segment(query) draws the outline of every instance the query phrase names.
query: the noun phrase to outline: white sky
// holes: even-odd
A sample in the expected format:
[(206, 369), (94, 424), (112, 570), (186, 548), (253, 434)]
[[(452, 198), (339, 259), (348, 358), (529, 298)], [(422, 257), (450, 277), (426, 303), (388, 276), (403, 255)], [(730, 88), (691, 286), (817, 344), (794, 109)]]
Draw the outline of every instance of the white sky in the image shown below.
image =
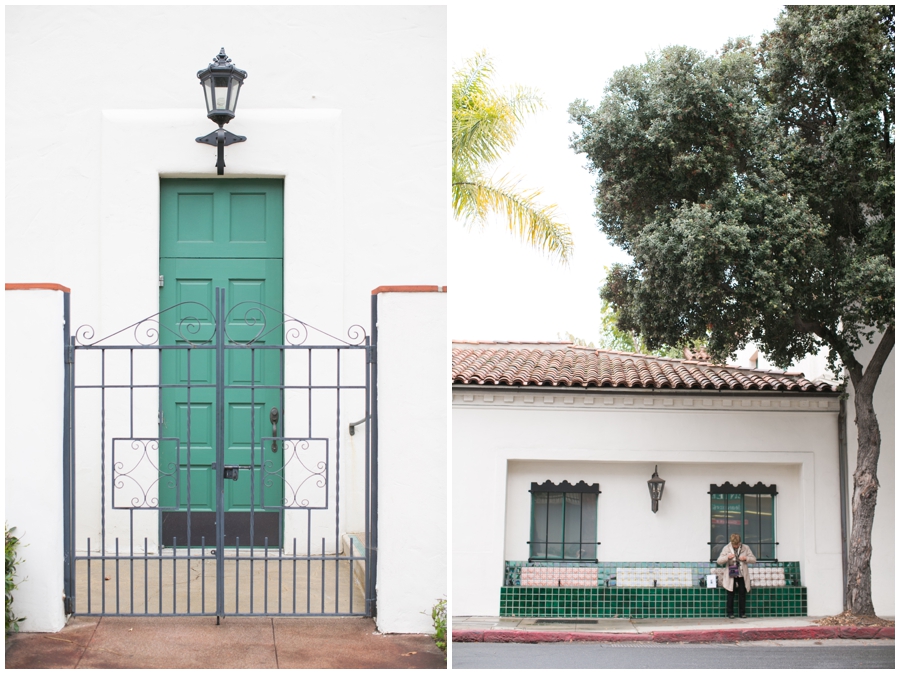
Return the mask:
[(611, 75), (620, 67), (643, 62), (647, 53), (672, 44), (682, 44), (713, 53), (730, 37), (752, 36), (755, 42), (763, 32), (771, 30), (783, 5), (770, 2), (740, 3), (534, 3), (451, 3), (449, 9), (449, 58), (452, 69), (483, 48), (493, 57), (496, 86), (519, 84), (540, 89), (548, 109), (529, 118), (513, 151), (496, 171), (498, 176), (508, 173), (522, 177), (521, 187), (543, 189), (543, 203), (556, 203), (562, 219), (573, 229), (575, 256), (568, 270), (517, 241), (500, 221), (482, 231), (470, 231), (452, 220), (448, 226), (450, 335), (454, 339), (509, 340), (557, 340), (559, 334), (567, 332), (594, 342), (599, 334), (599, 288), (603, 279), (603, 267), (628, 258), (622, 251), (611, 246), (597, 228), (593, 216), (593, 175), (583, 168), (587, 159), (569, 149), (569, 138), (577, 127), (568, 122), (567, 105), (579, 97), (596, 106)]

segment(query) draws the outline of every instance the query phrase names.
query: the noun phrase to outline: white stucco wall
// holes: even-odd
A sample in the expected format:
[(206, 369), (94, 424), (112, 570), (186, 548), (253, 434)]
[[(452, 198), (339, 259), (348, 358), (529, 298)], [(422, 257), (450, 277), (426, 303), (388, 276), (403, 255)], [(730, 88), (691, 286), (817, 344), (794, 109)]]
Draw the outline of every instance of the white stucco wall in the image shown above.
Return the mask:
[[(228, 6), (227, 17), (210, 33), (209, 6), (23, 6), (6, 8), (6, 57), (10, 67), (6, 81), (6, 276), (7, 282), (54, 281), (72, 288), (72, 325), (91, 325), (96, 339), (159, 311), (159, 182), (161, 178), (283, 178), (284, 182), (284, 312), (346, 340), (351, 325), (369, 326), (371, 288), (423, 282), (446, 285), (448, 102), (445, 6)], [(194, 141), (216, 128), (207, 118), (197, 73), (223, 48), (249, 76), (241, 92), (236, 118), (225, 128), (249, 140), (226, 148), (225, 176), (216, 177), (214, 148)], [(90, 535), (94, 549), (99, 545), (99, 400), (81, 403), (75, 431), (83, 452), (78, 465), (79, 501), (78, 546)], [(350, 532), (360, 529), (359, 500), (348, 492), (359, 479), (358, 461), (344, 424), (341, 499)], [(136, 434), (155, 435), (156, 393), (142, 400)], [(128, 412), (124, 402), (109, 397), (107, 439)], [(150, 385), (156, 381), (156, 362), (136, 361), (135, 378)], [(347, 402), (341, 422), (364, 417), (363, 397)], [(107, 548), (125, 531), (126, 519), (108, 518)], [(61, 54), (78, 69), (76, 76), (47, 79), (59, 66)], [(155, 519), (137, 525), (155, 550)]]
[[(895, 356), (893, 351), (885, 364), (875, 390), (874, 404), (881, 434), (881, 450), (877, 469), (880, 487), (878, 492), (872, 534), (872, 556), (871, 560), (873, 599), (876, 614), (880, 616), (895, 616), (895, 577), (896, 573), (895, 550), (895, 473), (896, 469), (895, 456)], [(853, 474), (856, 468), (858, 441), (852, 383), (848, 383), (849, 398), (847, 402), (848, 460), (848, 497), (851, 521), (852, 515)], [(873, 345), (867, 345), (857, 353), (856, 358), (867, 366), (878, 340)]]
[[(531, 483), (550, 480), (558, 485), (564, 479), (573, 484), (579, 480), (600, 485), (601, 494), (598, 511), (599, 559), (611, 561), (703, 561), (709, 558), (709, 484), (748, 482), (751, 486), (759, 482), (777, 485), (776, 510), (776, 527), (779, 559), (796, 561), (803, 556), (803, 541), (800, 463), (715, 463), (695, 460), (663, 463), (640, 461), (509, 461), (507, 485), (505, 559), (527, 561), (531, 521)], [(659, 476), (667, 480), (657, 514), (652, 512), (647, 482), (658, 464)]]
[[(703, 561), (708, 559), (709, 521), (709, 485), (726, 481), (777, 484), (776, 521), (779, 560), (800, 561), (802, 581), (809, 589), (809, 615), (840, 613), (842, 602), (837, 421), (839, 406), (836, 396), (699, 395), (681, 392), (585, 394), (565, 391), (475, 390), (458, 387), (453, 391), (453, 615), (497, 615), (505, 560), (527, 560), (530, 514), (530, 482), (583, 480), (600, 484), (599, 517), (599, 559), (607, 561)], [(647, 483), (656, 464), (667, 485), (657, 514), (652, 514)]]
[[(234, 120), (226, 128), (249, 139), (227, 148), (225, 177), (285, 177), (286, 311), (334, 329), (368, 319), (368, 291), (382, 284), (446, 283), (446, 212), (447, 128), (446, 8), (437, 6), (401, 7), (228, 6), (229, 21), (218, 23), (213, 38), (197, 27), (209, 26), (210, 8), (169, 6), (17, 7), (6, 9), (6, 57), (11, 66), (7, 77), (6, 280), (18, 282), (52, 279), (73, 289), (73, 323), (116, 328), (156, 311), (158, 250), (158, 176), (215, 177), (215, 149), (193, 141), (216, 127), (206, 117), (197, 74), (223, 46), (236, 65), (249, 73)], [(77, 64), (78, 77), (57, 78), (50, 87), (46, 74), (58, 68), (61, 53)]]
[(378, 527), (377, 625), (381, 632), (432, 632), (431, 609), (438, 600), (447, 596), (447, 478), (448, 474), (447, 431), (448, 392), (446, 381), (449, 346), (446, 339), (446, 296), (445, 292), (386, 292), (378, 294), (378, 482), (379, 498)]
[(64, 337), (64, 292), (56, 290), (6, 290), (5, 295), (5, 523), (15, 528), (22, 545), (18, 552), (21, 562), (17, 574), (19, 589), (14, 592), (14, 610), (17, 616), (26, 618), (20, 625), (21, 631), (56, 632), (65, 625), (63, 598), (63, 481), (62, 458), (63, 447)]

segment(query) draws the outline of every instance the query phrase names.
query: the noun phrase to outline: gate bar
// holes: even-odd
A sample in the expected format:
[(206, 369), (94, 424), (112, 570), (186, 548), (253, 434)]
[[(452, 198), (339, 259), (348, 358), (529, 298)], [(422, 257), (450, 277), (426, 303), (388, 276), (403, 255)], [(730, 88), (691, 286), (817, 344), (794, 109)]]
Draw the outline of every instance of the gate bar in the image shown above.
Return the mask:
[(217, 569), (216, 579), (217, 593), (216, 624), (220, 624), (224, 616), (224, 468), (225, 463), (224, 444), (224, 368), (224, 320), (225, 316), (224, 299), (224, 289), (217, 287), (215, 291), (216, 316), (216, 467), (214, 476), (216, 485), (216, 547)]

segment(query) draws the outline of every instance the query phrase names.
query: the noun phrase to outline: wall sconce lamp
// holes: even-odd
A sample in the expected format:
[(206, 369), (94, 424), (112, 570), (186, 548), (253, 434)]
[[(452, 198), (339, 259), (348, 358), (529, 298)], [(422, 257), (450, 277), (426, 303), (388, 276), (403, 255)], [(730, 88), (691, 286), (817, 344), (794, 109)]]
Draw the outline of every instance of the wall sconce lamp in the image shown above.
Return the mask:
[(665, 480), (658, 476), (658, 465), (657, 465), (652, 476), (648, 481), (648, 485), (652, 502), (652, 512), (655, 513), (658, 511), (658, 504), (662, 497), (665, 484)]
[(239, 92), (244, 81), (247, 77), (247, 72), (236, 68), (231, 62), (222, 48), (211, 64), (205, 69), (197, 73), (204, 91), (208, 118), (219, 125), (219, 129), (205, 136), (196, 138), (196, 142), (209, 144), (218, 148), (217, 175), (224, 175), (224, 147), (239, 142), (244, 142), (246, 138), (224, 130), (223, 126), (234, 118)]

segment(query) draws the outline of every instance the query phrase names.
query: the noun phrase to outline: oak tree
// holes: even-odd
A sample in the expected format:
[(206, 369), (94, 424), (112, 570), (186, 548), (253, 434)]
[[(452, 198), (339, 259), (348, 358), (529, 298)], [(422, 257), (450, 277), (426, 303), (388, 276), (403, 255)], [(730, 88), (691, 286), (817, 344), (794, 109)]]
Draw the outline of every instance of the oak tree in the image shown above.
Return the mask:
[[(570, 106), (571, 119), (581, 127), (571, 140), (574, 151), (586, 154), (596, 176), (596, 215), (601, 231), (632, 255), (632, 263), (611, 268), (601, 293), (619, 315), (619, 329), (643, 334), (649, 346), (682, 344), (706, 337), (709, 354), (723, 360), (752, 340), (780, 367), (827, 346), (833, 369), (844, 368), (853, 384), (859, 447), (854, 478), (846, 608), (859, 615), (874, 615), (871, 594), (871, 534), (878, 488), (877, 467), (881, 438), (873, 404), (874, 387), (894, 344), (894, 6), (787, 6), (757, 47), (745, 39), (732, 40), (713, 56), (679, 45), (650, 55), (645, 63), (616, 71), (597, 108), (578, 100)], [(856, 355), (865, 341), (878, 343), (868, 363), (859, 362)]]

